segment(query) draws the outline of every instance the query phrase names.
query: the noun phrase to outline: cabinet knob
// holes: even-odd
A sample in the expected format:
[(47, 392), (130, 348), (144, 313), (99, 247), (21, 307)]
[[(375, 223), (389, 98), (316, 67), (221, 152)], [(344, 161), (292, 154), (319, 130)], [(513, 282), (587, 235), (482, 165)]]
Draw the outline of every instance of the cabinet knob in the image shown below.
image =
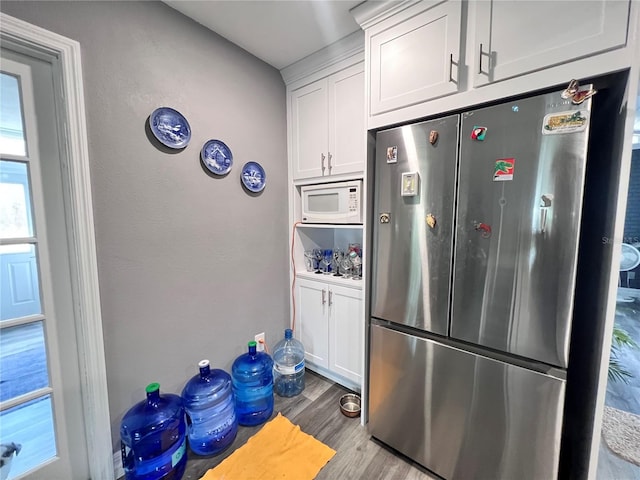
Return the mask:
[(321, 153), (321, 167), (322, 173), (324, 176), (325, 166), (325, 157), (324, 153)]

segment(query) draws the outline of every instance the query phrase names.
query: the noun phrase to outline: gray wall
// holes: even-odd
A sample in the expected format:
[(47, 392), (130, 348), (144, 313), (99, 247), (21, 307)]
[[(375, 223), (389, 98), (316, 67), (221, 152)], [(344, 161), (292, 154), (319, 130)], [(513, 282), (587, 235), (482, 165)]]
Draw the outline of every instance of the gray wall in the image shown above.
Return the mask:
[[(90, 155), (99, 274), (113, 441), (117, 445), (121, 417), (133, 404), (144, 398), (144, 386), (158, 380), (162, 391), (179, 393), (187, 379), (196, 373), (198, 360), (209, 357), (213, 366), (229, 371), (234, 358), (246, 350), (246, 342), (264, 330), (269, 344), (275, 344), (288, 322), (286, 106), (284, 85), (278, 71), (160, 2), (2, 2), (1, 11), (78, 41), (81, 45)], [(184, 113), (193, 130), (190, 145), (178, 154), (159, 150), (147, 137), (145, 123), (150, 113), (159, 106), (170, 106)], [(200, 165), (199, 152), (203, 143), (213, 137), (225, 141), (234, 154), (234, 167), (226, 178), (211, 178)], [(251, 160), (261, 162), (269, 180), (261, 195), (245, 193), (238, 177), (243, 164)]]

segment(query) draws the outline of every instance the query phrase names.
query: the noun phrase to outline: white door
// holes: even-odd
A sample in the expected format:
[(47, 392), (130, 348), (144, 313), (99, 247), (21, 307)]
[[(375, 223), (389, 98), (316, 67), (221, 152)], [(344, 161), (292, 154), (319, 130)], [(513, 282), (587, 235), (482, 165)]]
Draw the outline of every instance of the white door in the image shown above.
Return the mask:
[(291, 97), (292, 138), (293, 156), (293, 180), (322, 176), (328, 174), (327, 162), (328, 129), (327, 96), (327, 85), (325, 78), (292, 92)]
[(358, 385), (362, 386), (362, 374), (364, 343), (364, 324), (362, 316), (362, 290), (353, 288), (338, 286), (331, 286), (329, 296), (330, 366), (330, 370), (354, 382)]
[(305, 360), (319, 367), (328, 368), (329, 349), (328, 344), (328, 288), (325, 283), (296, 278), (296, 302), (298, 314), (296, 319), (295, 336), (305, 346)]
[(364, 64), (358, 64), (339, 72), (329, 78), (329, 132), (328, 173), (332, 175), (363, 172), (366, 155), (365, 146), (365, 91)]
[(0, 441), (3, 451), (13, 451), (13, 455), (3, 456), (2, 478), (9, 469), (8, 478), (59, 479), (80, 479), (89, 477), (74, 321), (74, 313), (61, 178), (61, 169), (53, 85), (54, 74), (50, 63), (3, 49), (0, 67), (0, 253), (1, 260), (0, 351)]

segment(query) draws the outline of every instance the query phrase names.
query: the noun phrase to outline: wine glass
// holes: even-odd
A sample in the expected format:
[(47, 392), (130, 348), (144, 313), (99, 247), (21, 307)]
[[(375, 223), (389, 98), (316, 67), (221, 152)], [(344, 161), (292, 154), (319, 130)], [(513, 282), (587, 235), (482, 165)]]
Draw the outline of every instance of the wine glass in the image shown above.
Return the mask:
[(344, 258), (344, 252), (341, 248), (335, 247), (333, 250), (333, 262), (332, 264), (334, 272), (334, 276), (338, 276), (339, 277), (343, 276), (341, 272), (340, 271), (340, 265)]
[(348, 255), (344, 255), (340, 266), (341, 269), (345, 278), (349, 278), (352, 267), (353, 266), (350, 260)]
[(323, 266), (323, 273), (328, 274), (330, 273), (330, 266), (332, 261), (333, 255), (333, 253), (331, 249), (325, 249), (323, 252), (322, 264)]
[(316, 249), (313, 249), (314, 260), (315, 260), (317, 266), (317, 270), (314, 272), (317, 274), (322, 274), (322, 271), (320, 267), (322, 259), (323, 259), (324, 255), (323, 250), (319, 248), (314, 248)]
[(305, 267), (308, 272), (310, 272), (314, 271), (314, 267), (315, 261), (313, 250), (308, 250), (304, 251), (304, 259)]

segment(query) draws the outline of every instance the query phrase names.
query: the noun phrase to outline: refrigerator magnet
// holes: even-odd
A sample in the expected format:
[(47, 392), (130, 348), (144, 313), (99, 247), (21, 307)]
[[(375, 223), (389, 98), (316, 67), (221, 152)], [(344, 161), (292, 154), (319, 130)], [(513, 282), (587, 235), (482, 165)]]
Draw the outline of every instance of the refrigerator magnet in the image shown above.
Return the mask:
[(589, 116), (590, 112), (587, 110), (584, 111), (578, 110), (549, 114), (545, 115), (543, 121), (542, 134), (546, 135), (550, 135), (568, 133), (577, 133), (585, 130), (588, 124)]
[(406, 172), (402, 173), (401, 196), (406, 197), (410, 197), (417, 196), (419, 192), (419, 176), (418, 172)]
[(397, 163), (397, 146), (390, 146), (392, 147), (387, 147), (387, 151), (386, 158), (387, 163)]
[(493, 181), (509, 181), (513, 180), (515, 159), (513, 158), (505, 158), (501, 159), (497, 159), (495, 163)]
[(479, 141), (484, 141), (486, 135), (487, 129), (487, 127), (479, 126), (474, 126), (472, 130), (471, 137), (471, 139)]

